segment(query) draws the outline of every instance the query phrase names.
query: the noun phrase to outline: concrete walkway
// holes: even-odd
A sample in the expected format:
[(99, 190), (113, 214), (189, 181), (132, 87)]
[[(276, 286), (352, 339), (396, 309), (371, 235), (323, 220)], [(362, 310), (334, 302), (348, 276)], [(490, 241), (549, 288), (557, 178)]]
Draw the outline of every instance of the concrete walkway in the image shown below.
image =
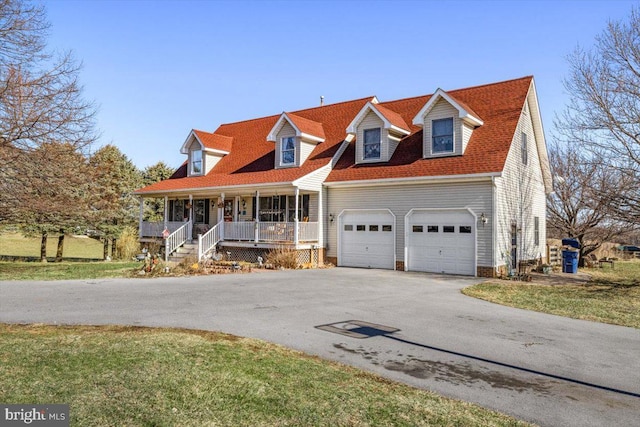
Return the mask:
[(16, 323), (89, 324), (122, 324), (194, 328), (220, 331), (262, 339), (367, 370), (398, 381), (487, 407), (545, 426), (640, 426), (640, 330), (571, 319), (500, 306), (464, 296), (459, 291), (479, 279), (389, 271), (336, 268), (324, 270), (290, 271), (161, 279), (110, 279), (56, 282), (0, 282), (0, 322)]

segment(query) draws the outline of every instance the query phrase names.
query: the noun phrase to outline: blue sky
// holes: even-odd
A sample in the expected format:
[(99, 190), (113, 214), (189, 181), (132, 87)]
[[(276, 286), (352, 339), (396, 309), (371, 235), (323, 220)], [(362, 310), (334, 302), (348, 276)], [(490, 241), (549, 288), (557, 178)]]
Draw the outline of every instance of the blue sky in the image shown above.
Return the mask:
[(213, 131), (221, 124), (317, 106), (322, 94), (326, 104), (375, 95), (383, 101), (433, 93), (438, 87), (448, 90), (534, 75), (547, 138), (552, 130), (554, 116), (565, 107), (567, 96), (561, 83), (568, 73), (567, 57), (577, 45), (589, 47), (610, 20), (624, 19), (637, 1), (255, 1), (97, 1), (54, 0), (45, 3), (51, 29), (49, 41), (51, 49), (72, 51), (83, 64), (81, 75), (86, 97), (99, 105), (98, 126), (102, 136), (97, 146), (113, 142), (141, 169), (161, 160), (177, 168), (185, 158), (178, 150), (192, 128)]

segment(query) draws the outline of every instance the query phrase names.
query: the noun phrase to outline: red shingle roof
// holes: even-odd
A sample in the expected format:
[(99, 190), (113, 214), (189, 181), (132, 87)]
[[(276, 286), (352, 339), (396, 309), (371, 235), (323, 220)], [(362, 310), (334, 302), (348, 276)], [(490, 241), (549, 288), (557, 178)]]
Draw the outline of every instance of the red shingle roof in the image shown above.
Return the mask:
[[(504, 166), (520, 115), (533, 78), (529, 76), (514, 80), (450, 91), (448, 93), (467, 106), (485, 121), (483, 125), (475, 128), (463, 155), (439, 158), (422, 159), (423, 132), (420, 128), (412, 125), (410, 135), (402, 139), (389, 162), (369, 164), (355, 164), (355, 142), (352, 141), (328, 177), (326, 182), (334, 182), (416, 177), (466, 175), (501, 172)], [(430, 98), (430, 95), (381, 103), (385, 107), (397, 112), (409, 123)]]
[(411, 130), (401, 115), (394, 111), (390, 110), (390, 109), (379, 104), (372, 104), (375, 109), (387, 119), (392, 125), (396, 127), (404, 130), (408, 132)]
[[(389, 162), (369, 164), (355, 164), (355, 141), (351, 142), (326, 180), (332, 182), (410, 177), (478, 174), (502, 171), (519, 118), (532, 80), (531, 76), (513, 80), (446, 92), (484, 121), (483, 125), (475, 129), (463, 155), (433, 159), (422, 159), (422, 129), (413, 125), (407, 125), (431, 97), (428, 95), (380, 103), (375, 106), (394, 125), (409, 130), (411, 134), (402, 139)], [(346, 136), (346, 128), (371, 97), (287, 113), (292, 119), (300, 129), (314, 130), (306, 133), (316, 135), (319, 123), (325, 135), (325, 142), (317, 145), (309, 157), (300, 167), (275, 169), (275, 146), (267, 141), (267, 137), (280, 115), (221, 125), (211, 136), (216, 138), (215, 144), (232, 139), (230, 153), (222, 158), (206, 176), (186, 177), (186, 164), (171, 178), (139, 190), (138, 193), (158, 193), (190, 189), (286, 182), (291, 182), (308, 174), (329, 163)], [(401, 119), (405, 125), (398, 126)]]
[(193, 132), (206, 148), (218, 150), (228, 152), (230, 152), (232, 145), (233, 138), (212, 133), (202, 131), (193, 129)]
[(322, 123), (307, 119), (303, 117), (290, 113), (285, 113), (286, 115), (300, 131), (300, 132), (323, 139), (326, 139)]

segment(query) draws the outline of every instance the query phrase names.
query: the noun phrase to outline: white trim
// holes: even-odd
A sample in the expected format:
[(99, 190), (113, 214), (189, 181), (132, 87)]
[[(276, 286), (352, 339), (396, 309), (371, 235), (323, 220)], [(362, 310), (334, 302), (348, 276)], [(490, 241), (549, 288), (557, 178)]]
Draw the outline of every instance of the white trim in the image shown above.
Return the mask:
[(191, 145), (193, 139), (199, 143), (201, 147), (201, 150), (204, 149), (204, 145), (197, 136), (194, 131), (195, 130), (191, 130), (188, 135), (180, 150), (181, 155), (182, 154), (189, 154), (188, 146)]
[(494, 173), (472, 174), (465, 175), (435, 176), (429, 177), (425, 176), (397, 178), (377, 179), (361, 180), (345, 181), (327, 182), (323, 183), (324, 186), (337, 188), (358, 187), (369, 186), (374, 187), (379, 186), (394, 185), (400, 183), (425, 183), (450, 182), (458, 182), (481, 181), (489, 178), (502, 176), (502, 172), (492, 172)]
[(314, 136), (313, 135), (301, 132), (300, 135), (301, 139), (305, 140), (303, 141), (308, 141), (320, 143), (325, 141), (325, 139), (320, 137)]
[(293, 128), (297, 136), (301, 131), (295, 126), (287, 116), (285, 112), (283, 112), (275, 124), (272, 128), (267, 137), (267, 141), (272, 142), (277, 142), (277, 134), (282, 126), (283, 126), (285, 121), (289, 123)]
[(291, 125), (295, 132), (295, 136), (300, 138), (306, 141), (311, 142), (320, 143), (325, 141), (325, 138), (323, 138), (306, 133), (302, 132), (288, 116), (286, 112), (283, 112), (280, 117), (270, 131), (267, 137), (267, 141), (272, 142), (277, 142), (277, 135), (280, 130), (284, 124), (285, 121)]
[(463, 212), (465, 211), (472, 215), (474, 219), (474, 226), (473, 230), (474, 236), (474, 272), (473, 277), (477, 277), (478, 259), (478, 218), (472, 209), (468, 207), (462, 208), (413, 208), (407, 212), (404, 218), (405, 222), (404, 241), (405, 245), (404, 250), (404, 263), (405, 271), (410, 271), (409, 258), (409, 247), (408, 243), (409, 239), (409, 221), (414, 212), (449, 212), (447, 211), (456, 212)]
[(368, 101), (362, 108), (348, 126), (346, 130), (348, 134), (355, 135), (357, 134), (357, 128), (368, 113), (369, 111), (373, 111), (377, 115), (379, 119), (383, 121), (383, 129), (391, 129), (395, 131), (404, 135), (409, 135), (411, 132), (408, 130), (403, 129), (391, 124), (385, 116), (375, 108), (375, 104), (370, 101)]
[(204, 147), (202, 151), (213, 154), (218, 154), (222, 156), (229, 154), (229, 152), (227, 151), (216, 149)]
[(382, 208), (380, 209), (343, 209), (337, 216), (337, 256), (338, 266), (341, 266), (342, 248), (341, 235), (343, 230), (342, 223), (343, 217), (345, 213), (364, 213), (368, 212), (385, 213), (389, 213), (393, 219), (392, 229), (393, 241), (393, 270), (396, 270), (396, 263), (397, 259), (396, 255), (397, 245), (397, 217), (390, 209)]
[(451, 105), (459, 111), (459, 118), (475, 126), (481, 126), (484, 122), (479, 118), (472, 115), (442, 89), (438, 88), (434, 93), (429, 100), (416, 115), (413, 119), (413, 124), (421, 127), (423, 126), (425, 117), (441, 98), (447, 101)]
[(529, 105), (529, 113), (533, 126), (534, 134), (539, 160), (541, 166), (544, 185), (546, 194), (550, 194), (553, 190), (552, 185), (552, 177), (550, 169), (542, 120), (540, 112), (534, 78), (532, 78), (528, 94), (525, 100), (525, 103), (529, 103), (530, 98), (533, 106)]

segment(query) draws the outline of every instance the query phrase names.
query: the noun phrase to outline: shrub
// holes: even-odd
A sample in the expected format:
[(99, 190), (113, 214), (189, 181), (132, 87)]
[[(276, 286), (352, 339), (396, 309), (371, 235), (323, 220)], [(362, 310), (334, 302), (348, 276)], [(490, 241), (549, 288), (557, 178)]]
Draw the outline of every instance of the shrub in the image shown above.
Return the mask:
[(272, 265), (276, 268), (298, 269), (297, 251), (287, 248), (280, 247), (275, 249), (270, 250), (266, 257), (266, 262)]
[(138, 239), (138, 235), (137, 230), (133, 227), (128, 226), (124, 228), (120, 234), (116, 242), (116, 251), (118, 259), (125, 260), (131, 260), (135, 255), (139, 253), (140, 249), (140, 245)]

